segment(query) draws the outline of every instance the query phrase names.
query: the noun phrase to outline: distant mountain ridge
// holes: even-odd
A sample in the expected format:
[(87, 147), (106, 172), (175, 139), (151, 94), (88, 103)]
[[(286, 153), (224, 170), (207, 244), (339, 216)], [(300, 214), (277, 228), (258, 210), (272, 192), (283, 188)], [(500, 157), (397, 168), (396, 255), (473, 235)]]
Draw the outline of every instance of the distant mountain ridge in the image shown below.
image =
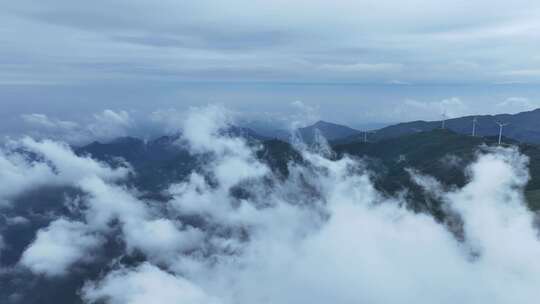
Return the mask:
[[(511, 114), (483, 115), (472, 115), (454, 118), (450, 118), (445, 121), (445, 128), (460, 134), (471, 135), (473, 118), (477, 118), (476, 136), (498, 136), (499, 128), (496, 122), (509, 123), (503, 129), (503, 136), (524, 143), (540, 144), (540, 108), (535, 110)], [(252, 128), (243, 125), (231, 126), (222, 133), (239, 136), (252, 140), (260, 140), (277, 139), (289, 142), (296, 136), (309, 145), (314, 142), (317, 132), (333, 144), (341, 144), (364, 141), (364, 130), (359, 130), (346, 125), (321, 120), (311, 125), (299, 128), (293, 131), (288, 131), (284, 129), (258, 128), (256, 124), (251, 124)], [(442, 129), (442, 120), (431, 121), (417, 120), (394, 124), (377, 129), (371, 130), (367, 137), (368, 141), (376, 141), (394, 138), (415, 133)]]
[[(481, 145), (497, 145), (497, 136), (481, 136), (473, 137), (446, 129), (436, 128), (430, 131), (422, 131), (386, 139), (367, 141), (359, 140), (347, 143), (330, 142), (338, 158), (346, 154), (368, 158), (377, 161), (367, 161), (371, 169), (379, 175), (376, 182), (380, 189), (394, 194), (405, 186), (410, 189), (417, 187), (410, 181), (406, 168), (415, 168), (437, 178), (446, 184), (462, 186), (465, 182), (464, 167), (473, 160), (476, 152)], [(96, 159), (113, 164), (120, 158), (130, 163), (137, 173), (132, 176), (131, 182), (141, 189), (158, 196), (163, 187), (173, 182), (179, 182), (206, 162), (204, 156), (192, 155), (182, 142), (181, 134), (163, 136), (150, 141), (129, 137), (120, 138), (107, 143), (96, 142), (74, 149), (78, 155), (89, 155)], [(258, 149), (256, 153), (258, 159), (269, 165), (271, 170), (284, 176), (288, 175), (288, 161), (302, 162), (302, 157), (290, 143), (276, 139), (266, 139), (241, 129), (232, 128), (223, 133), (234, 137), (239, 136), (249, 141), (256, 140)], [(521, 144), (511, 138), (503, 137), (503, 142), (518, 146), (522, 152), (530, 158), (530, 167), (531, 179), (527, 188), (528, 195), (533, 191), (539, 197), (534, 199), (535, 208), (540, 209), (540, 146), (526, 143)], [(302, 130), (307, 137), (319, 127), (321, 132), (338, 131), (355, 132), (335, 124), (320, 122)], [(459, 164), (448, 167), (448, 163), (459, 162)], [(339, 137), (342, 133), (327, 133)], [(446, 156), (450, 160), (444, 161)]]
[[(497, 136), (499, 132), (499, 127), (496, 122), (507, 123), (503, 131), (503, 135), (508, 138), (525, 143), (540, 144), (540, 109), (512, 114), (482, 115), (472, 115), (447, 119), (444, 124), (446, 129), (465, 135), (472, 135), (472, 130), (473, 118), (477, 120), (475, 136)], [(317, 131), (329, 141), (335, 144), (341, 144), (355, 142), (364, 140), (364, 131), (358, 130), (345, 125), (320, 120), (312, 125), (296, 129), (294, 133), (310, 145), (315, 139)], [(431, 121), (418, 120), (393, 124), (376, 130), (368, 135), (368, 140), (375, 141), (394, 138), (415, 133), (430, 131), (442, 128), (442, 120)], [(262, 137), (273, 138), (287, 141), (291, 141), (291, 133), (284, 130), (275, 129), (277, 130), (264, 130)], [(255, 130), (254, 133), (259, 133), (259, 130)]]
[[(473, 119), (477, 118), (476, 131), (476, 136), (495, 136), (499, 134), (499, 127), (496, 122), (507, 123), (503, 130), (503, 135), (508, 138), (521, 142), (527, 143), (540, 144), (540, 108), (535, 110), (513, 114), (481, 115), (471, 115), (462, 117), (447, 119), (444, 127), (459, 134), (472, 135), (472, 129)], [(369, 137), (373, 140), (380, 140), (394, 138), (415, 133), (435, 130), (442, 128), (442, 121), (419, 121), (404, 122), (385, 127), (378, 130)], [(345, 143), (363, 140), (361, 134), (344, 138), (337, 139), (337, 143)]]
[(361, 134), (361, 131), (343, 125), (327, 122), (321, 120), (310, 126), (298, 129), (297, 132), (306, 143), (310, 143), (314, 141), (317, 133), (318, 132), (328, 140), (331, 141), (347, 137), (356, 135)]
[(290, 142), (294, 137), (298, 137), (308, 144), (313, 143), (318, 133), (328, 140), (331, 141), (353, 136), (356, 135), (361, 134), (362, 132), (348, 126), (325, 121), (320, 120), (313, 124), (308, 126), (298, 128), (292, 131), (282, 130), (284, 129), (255, 129), (254, 132), (261, 134), (262, 137), (277, 139), (284, 141)]

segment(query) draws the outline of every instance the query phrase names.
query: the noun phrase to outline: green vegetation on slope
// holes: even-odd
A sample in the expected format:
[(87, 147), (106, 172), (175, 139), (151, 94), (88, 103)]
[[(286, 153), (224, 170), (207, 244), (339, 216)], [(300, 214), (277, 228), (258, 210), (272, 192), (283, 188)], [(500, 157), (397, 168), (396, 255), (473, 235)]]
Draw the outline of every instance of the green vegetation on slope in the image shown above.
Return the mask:
[[(456, 186), (463, 186), (466, 182), (466, 176), (464, 170), (474, 159), (476, 154), (483, 146), (496, 145), (496, 137), (473, 137), (456, 133), (448, 130), (438, 129), (430, 131), (412, 134), (375, 142), (356, 142), (334, 146), (339, 156), (346, 154), (362, 157), (375, 158), (381, 160), (385, 171), (375, 181), (379, 189), (393, 194), (406, 188), (411, 190), (409, 194), (413, 200), (419, 202), (420, 206), (412, 206), (420, 210), (432, 208), (434, 202), (421, 194), (421, 190), (411, 182), (407, 168), (413, 168), (425, 174), (435, 177), (445, 185), (449, 187)], [(505, 142), (517, 145), (521, 152), (528, 156), (530, 160), (529, 167), (531, 178), (526, 190), (531, 193), (528, 197), (531, 208), (537, 210), (540, 204), (537, 200), (538, 196), (532, 195), (535, 191), (540, 190), (540, 146), (528, 144), (521, 144), (505, 138)], [(435, 209), (430, 212), (437, 212)]]

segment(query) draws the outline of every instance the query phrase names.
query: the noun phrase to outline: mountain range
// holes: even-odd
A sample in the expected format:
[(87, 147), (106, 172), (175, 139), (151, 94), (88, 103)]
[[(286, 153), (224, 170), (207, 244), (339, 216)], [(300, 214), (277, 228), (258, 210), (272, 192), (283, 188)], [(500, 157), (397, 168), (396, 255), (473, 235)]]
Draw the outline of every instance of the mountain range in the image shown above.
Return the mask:
[[(513, 114), (484, 115), (468, 116), (446, 119), (443, 127), (460, 134), (472, 135), (473, 120), (476, 120), (475, 136), (497, 136), (499, 132), (498, 122), (506, 124), (503, 131), (504, 136), (520, 142), (540, 144), (540, 108), (535, 110)], [(312, 143), (318, 133), (335, 144), (347, 143), (366, 140), (364, 130), (355, 129), (345, 125), (323, 121), (319, 121), (314, 124), (296, 129), (291, 132), (280, 129), (271, 129), (267, 126), (259, 129), (255, 123), (244, 129), (258, 134), (262, 137), (278, 139), (285, 141), (291, 141), (295, 135), (307, 143)], [(365, 129), (369, 132), (367, 137), (368, 141), (377, 141), (425, 131), (429, 131), (442, 128), (442, 121), (429, 121), (420, 120), (394, 124), (376, 129)]]
[[(329, 138), (332, 152), (325, 156), (332, 159), (339, 159), (346, 156), (362, 160), (376, 189), (381, 195), (391, 197), (403, 197), (407, 208), (416, 212), (430, 215), (439, 222), (449, 225), (458, 220), (444, 210), (444, 203), (414, 183), (410, 175), (411, 170), (433, 177), (446, 189), (456, 189), (464, 186), (470, 178), (464, 169), (483, 151), (497, 145), (497, 136), (472, 136), (455, 131), (450, 127), (459, 125), (458, 119), (452, 121), (447, 129), (437, 127), (438, 122), (421, 122), (428, 125), (425, 131), (394, 133), (389, 131), (409, 128), (404, 124), (381, 129), (376, 140), (372, 133), (369, 141), (364, 142), (361, 131), (336, 124), (322, 122), (297, 130), (300, 135), (309, 140), (314, 140), (317, 133)], [(171, 184), (186, 180), (192, 172), (199, 172), (212, 181), (212, 176), (204, 170), (211, 156), (203, 154), (192, 154), (181, 133), (145, 140), (133, 137), (124, 137), (108, 142), (96, 142), (73, 148), (76, 154), (88, 156), (106, 163), (114, 167), (127, 162), (134, 170), (122, 186), (128, 189), (136, 189), (137, 198), (156, 205), (170, 200), (167, 190)], [(64, 201), (77, 201), (84, 193), (74, 187), (53, 185), (29, 191), (14, 199), (12, 210), (0, 219), (0, 225), (4, 226), (3, 239), (11, 245), (5, 248), (0, 256), (0, 264), (5, 265), (15, 265), (28, 245), (35, 237), (37, 231), (47, 226), (51, 214), (65, 215), (70, 212)], [(289, 141), (260, 135), (255, 131), (245, 128), (231, 127), (221, 132), (223, 136), (242, 137), (255, 148), (253, 157), (265, 164), (279, 178), (269, 183), (280, 179), (285, 180), (290, 174), (292, 166), (306, 166), (309, 171), (309, 162)], [(101, 271), (110, 266), (105, 258), (91, 265), (78, 267), (78, 272), (69, 279), (49, 280), (41, 276), (36, 279), (33, 290), (25, 294), (24, 303), (41, 303), (42, 298), (51, 299), (60, 304), (82, 303), (77, 292), (88, 278), (94, 279), (99, 278)], [(503, 136), (503, 144), (517, 147), (529, 160), (530, 179), (524, 191), (530, 210), (540, 211), (540, 146)], [(123, 264), (131, 265), (144, 260), (140, 255), (122, 256), (122, 244), (111, 237), (104, 249), (108, 257), (121, 257)], [(9, 274), (0, 278), (0, 286), (6, 286), (4, 290), (0, 289), (0, 299), (6, 299), (10, 290), (19, 290), (22, 283)], [(182, 217), (182, 222), (196, 227), (205, 226), (204, 218), (192, 217)], [(231, 194), (240, 200), (251, 195), (240, 186), (231, 189)], [(6, 219), (16, 215), (29, 221), (27, 225), (8, 225)], [(316, 195), (318, 189), (310, 187), (308, 182), (299, 177), (299, 181), (309, 195)], [(507, 118), (519, 125), (519, 119), (511, 116), (497, 117), (485, 116), (482, 123), (491, 119)], [(459, 238), (463, 237), (457, 228), (450, 230)], [(470, 117), (460, 119), (465, 123)]]
[[(317, 134), (325, 137), (338, 155), (347, 154), (379, 160), (370, 164), (384, 165), (375, 169), (380, 172), (390, 172), (396, 178), (387, 180), (381, 183), (385, 191), (393, 192), (405, 187), (414, 189), (403, 166), (418, 168), (450, 184), (464, 184), (463, 168), (464, 164), (471, 161), (480, 146), (497, 144), (499, 128), (496, 122), (508, 123), (503, 132), (503, 142), (517, 145), (531, 160), (530, 168), (532, 179), (528, 186), (529, 191), (538, 190), (540, 195), (540, 146), (536, 146), (540, 141), (540, 109), (514, 114), (469, 116), (445, 120), (445, 130), (441, 121), (416, 121), (401, 123), (385, 127), (368, 134), (367, 141), (364, 132), (343, 125), (322, 121), (296, 130), (290, 134), (277, 130), (273, 136), (267, 133), (261, 135), (255, 130), (249, 128), (232, 126), (221, 132), (225, 135), (244, 138), (250, 142), (263, 144), (257, 156), (269, 164), (270, 168), (281, 174), (287, 174), (287, 164), (290, 160), (301, 161), (301, 158), (290, 143), (295, 135), (309, 145), (316, 140)], [(181, 142), (182, 134), (180, 133), (146, 141), (131, 137), (122, 138), (106, 143), (95, 142), (75, 149), (78, 154), (88, 154), (95, 158), (112, 163), (120, 158), (130, 163), (138, 174), (131, 180), (136, 186), (155, 194), (165, 185), (184, 178), (204, 161), (190, 154), (187, 147), (183, 147)], [(449, 171), (441, 169), (441, 159), (448, 156), (465, 161), (462, 165)], [(476, 136), (471, 136), (473, 118), (477, 119)]]
[[(345, 154), (366, 159), (366, 163), (372, 172), (377, 172), (375, 183), (380, 191), (393, 195), (404, 189), (413, 189), (409, 194), (413, 196), (410, 201), (420, 202), (420, 206), (414, 206), (416, 210), (433, 212), (425, 208), (433, 205), (410, 180), (408, 169), (414, 168), (424, 173), (435, 177), (444, 184), (450, 186), (463, 186), (467, 178), (463, 170), (474, 158), (477, 152), (484, 147), (497, 145), (498, 136), (478, 136), (474, 137), (447, 129), (436, 128), (428, 131), (422, 131), (365, 142), (361, 140), (344, 142), (335, 140), (330, 142), (335, 158), (342, 158)], [(120, 159), (127, 161), (136, 171), (130, 182), (137, 187), (146, 191), (146, 194), (158, 199), (163, 187), (186, 178), (193, 171), (201, 167), (206, 162), (204, 158), (190, 154), (189, 149), (182, 145), (181, 135), (163, 136), (151, 141), (145, 141), (135, 138), (123, 138), (107, 143), (96, 142), (74, 149), (78, 155), (89, 155), (94, 158), (113, 164)], [(252, 131), (234, 129), (234, 136), (242, 136), (250, 142), (260, 144), (256, 157), (267, 164), (274, 173), (285, 176), (288, 174), (288, 164), (293, 163), (302, 163), (302, 157), (289, 142), (278, 139), (269, 139), (259, 136), (254, 136)], [(540, 145), (524, 143), (504, 136), (503, 143), (515, 145), (530, 159), (529, 167), (531, 179), (527, 187), (527, 195), (540, 195)], [(323, 127), (320, 133), (341, 134), (351, 133), (355, 130), (334, 124), (320, 122), (311, 127), (302, 129), (304, 136), (311, 136), (318, 126)], [(531, 205), (540, 207), (540, 201), (535, 198)]]
[[(468, 116), (448, 119), (443, 122), (445, 128), (461, 134), (472, 135), (473, 121), (476, 118), (476, 123), (475, 136), (495, 136), (499, 134), (499, 127), (498, 122), (506, 124), (503, 130), (503, 135), (509, 138), (522, 142), (540, 144), (540, 108), (535, 110), (513, 114), (484, 115)], [(374, 131), (377, 131), (369, 136), (373, 140), (379, 140), (393, 138), (413, 133), (438, 129), (442, 128), (442, 121), (420, 121), (405, 122), (391, 125)], [(361, 133), (347, 137), (343, 137), (339, 139), (342, 143), (358, 141), (362, 139)]]

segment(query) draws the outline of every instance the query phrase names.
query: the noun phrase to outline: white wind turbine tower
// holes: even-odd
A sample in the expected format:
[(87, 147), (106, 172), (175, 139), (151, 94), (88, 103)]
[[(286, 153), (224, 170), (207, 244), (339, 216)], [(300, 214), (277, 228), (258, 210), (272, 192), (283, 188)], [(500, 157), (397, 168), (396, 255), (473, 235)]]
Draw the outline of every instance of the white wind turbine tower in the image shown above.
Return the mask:
[(365, 130), (363, 136), (364, 134), (364, 142), (367, 142), (368, 140), (368, 134), (370, 133), (374, 133), (377, 131), (369, 131)]
[(495, 122), (499, 125), (500, 131), (499, 129), (498, 145), (501, 145), (502, 133), (504, 126), (506, 126), (510, 124), (508, 123)]
[(475, 137), (476, 135), (476, 126), (478, 122), (477, 117), (474, 117), (472, 123), (472, 136)]
[(446, 114), (446, 112), (444, 111), (441, 116), (442, 116), (441, 127), (443, 129), (445, 129), (445, 124), (448, 117)]

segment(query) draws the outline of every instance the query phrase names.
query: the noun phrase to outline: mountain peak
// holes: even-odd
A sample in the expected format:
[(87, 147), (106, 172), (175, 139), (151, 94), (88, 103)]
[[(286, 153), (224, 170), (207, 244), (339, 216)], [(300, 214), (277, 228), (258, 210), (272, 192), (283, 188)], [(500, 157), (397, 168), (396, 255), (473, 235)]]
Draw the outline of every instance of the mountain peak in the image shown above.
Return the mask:
[(315, 130), (318, 130), (326, 139), (331, 140), (335, 140), (335, 139), (349, 136), (360, 133), (360, 131), (351, 128), (347, 126), (328, 122), (320, 120), (312, 125), (298, 129), (304, 141), (308, 142), (312, 142), (315, 137)]
[(321, 120), (318, 121), (313, 124), (313, 125), (305, 127), (306, 128), (340, 128), (353, 129), (347, 126), (329, 122)]
[(314, 127), (324, 126), (327, 125), (334, 125), (334, 124), (321, 120), (318, 121), (313, 124)]

